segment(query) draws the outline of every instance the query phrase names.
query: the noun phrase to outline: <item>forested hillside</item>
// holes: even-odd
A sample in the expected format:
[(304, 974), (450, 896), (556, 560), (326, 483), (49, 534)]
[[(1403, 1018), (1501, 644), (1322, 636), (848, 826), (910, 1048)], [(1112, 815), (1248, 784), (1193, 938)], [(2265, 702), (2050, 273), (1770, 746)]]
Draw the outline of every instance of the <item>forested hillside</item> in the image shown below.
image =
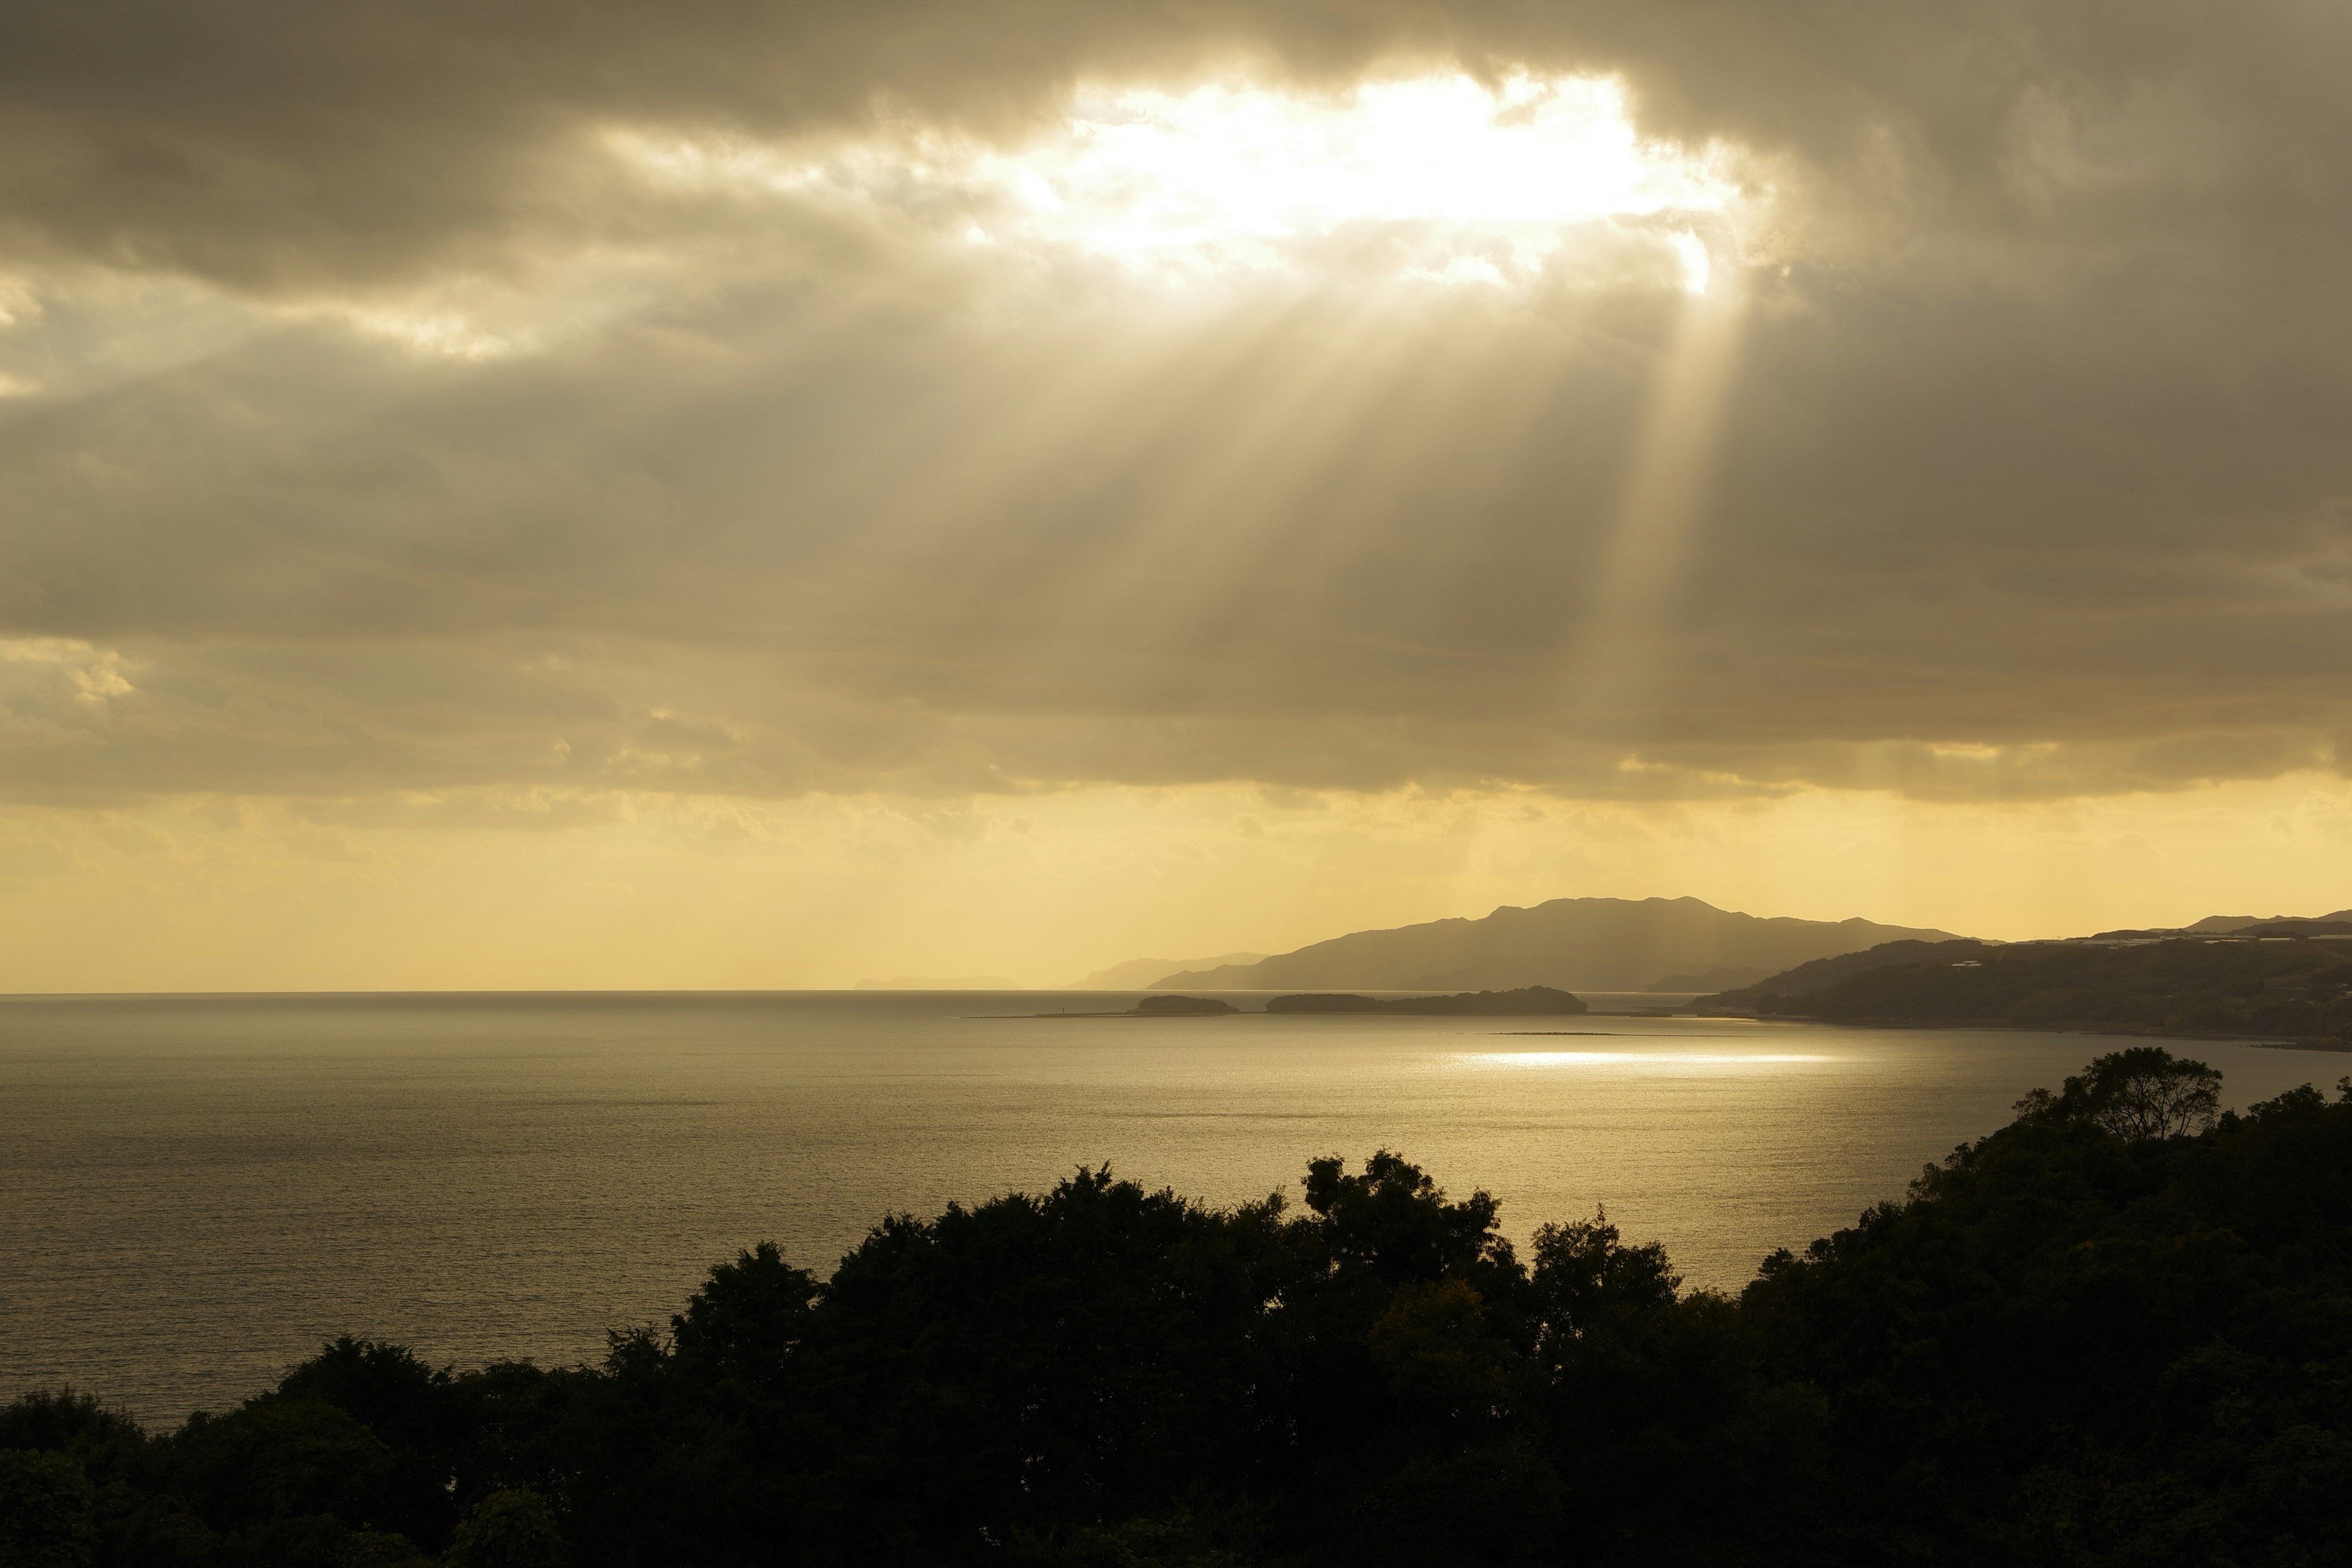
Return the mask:
[(1811, 991), (1777, 994), (1781, 981), (1767, 981), (1742, 995), (1761, 1015), (1795, 1015), (1843, 1022), (1972, 1023), (2189, 1034), (2266, 1035), (2302, 1039), (2343, 1039), (2352, 1031), (2352, 945), (2299, 939), (2219, 942), (2193, 939), (2124, 946), (2060, 943), (1990, 946), (1959, 956), (1870, 968)]
[(1692, 1008), (1702, 1013), (1753, 1012), (1764, 996), (1787, 997), (1821, 992), (1843, 980), (1871, 970), (1908, 964), (1948, 963), (1979, 958), (1992, 945), (1971, 939), (1955, 939), (1949, 942), (1931, 942), (1906, 940), (1885, 942), (1860, 951), (1807, 962), (1752, 984), (1695, 998)]

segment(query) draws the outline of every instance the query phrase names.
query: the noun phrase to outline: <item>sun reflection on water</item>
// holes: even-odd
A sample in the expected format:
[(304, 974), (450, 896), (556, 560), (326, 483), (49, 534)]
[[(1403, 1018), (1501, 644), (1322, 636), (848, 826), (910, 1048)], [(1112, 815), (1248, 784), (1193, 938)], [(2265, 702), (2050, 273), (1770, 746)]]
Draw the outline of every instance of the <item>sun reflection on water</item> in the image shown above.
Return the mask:
[(1827, 1063), (1840, 1058), (1826, 1055), (1786, 1053), (1713, 1053), (1674, 1051), (1565, 1050), (1457, 1053), (1448, 1058), (1455, 1065), (1477, 1068), (1554, 1068), (1640, 1064), (1664, 1068), (1695, 1066), (1765, 1066)]

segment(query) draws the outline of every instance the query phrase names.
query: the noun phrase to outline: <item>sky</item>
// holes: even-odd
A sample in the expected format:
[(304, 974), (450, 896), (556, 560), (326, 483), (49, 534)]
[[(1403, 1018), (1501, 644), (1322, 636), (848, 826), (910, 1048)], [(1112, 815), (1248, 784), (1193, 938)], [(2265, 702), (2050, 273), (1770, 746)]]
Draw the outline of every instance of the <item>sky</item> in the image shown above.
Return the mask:
[(1343, 931), (1574, 896), (1694, 896), (1758, 914), (1871, 919), (2006, 938), (2352, 906), (2352, 302), (2343, 284), (2352, 210), (2352, 10), (2316, 2), (1569, 0), (866, 0), (173, 5), (20, 7), (0, 26), (0, 990), (823, 986), (927, 973), (1056, 984), (1129, 957), (1283, 950)]

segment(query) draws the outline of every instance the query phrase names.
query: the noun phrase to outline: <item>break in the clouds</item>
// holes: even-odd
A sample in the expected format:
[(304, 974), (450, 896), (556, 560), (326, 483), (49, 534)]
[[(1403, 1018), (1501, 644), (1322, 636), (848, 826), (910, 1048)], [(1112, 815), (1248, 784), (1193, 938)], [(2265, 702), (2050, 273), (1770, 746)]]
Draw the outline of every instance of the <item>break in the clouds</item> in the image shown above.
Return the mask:
[(1601, 799), (1886, 789), (1931, 799), (2116, 794), (2336, 765), (2352, 650), (2352, 312), (2345, 299), (2352, 15), (2321, 5), (1297, 4), (238, 5), (17, 7), (0, 45), (0, 786), (20, 800), (92, 805), (179, 794), (359, 799), (488, 791), (972, 795), (1091, 784), (1539, 789)]

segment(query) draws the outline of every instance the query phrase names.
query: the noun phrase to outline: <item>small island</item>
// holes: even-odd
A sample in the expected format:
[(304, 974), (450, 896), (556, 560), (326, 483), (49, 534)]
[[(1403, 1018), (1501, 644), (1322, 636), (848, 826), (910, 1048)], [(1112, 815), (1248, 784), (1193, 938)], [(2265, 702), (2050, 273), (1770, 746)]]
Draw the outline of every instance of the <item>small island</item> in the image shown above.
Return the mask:
[(1242, 1010), (1221, 999), (1169, 994), (1145, 996), (1132, 1008), (1118, 1010), (1058, 1011), (1051, 1013), (981, 1016), (994, 1018), (1034, 1019), (1171, 1018), (1213, 1016), (1237, 1014)]
[(1351, 994), (1304, 994), (1278, 996), (1269, 1001), (1265, 1011), (1270, 1014), (1384, 1014), (1433, 1016), (1580, 1016), (1589, 1011), (1586, 1004), (1571, 994), (1548, 986), (1535, 985), (1510, 990), (1383, 999)]
[[(1586, 1014), (1588, 1005), (1570, 993), (1538, 984), (1510, 990), (1379, 999), (1356, 994), (1321, 993), (1289, 994), (1271, 998), (1263, 1012), (1273, 1015), (1370, 1015), (1520, 1016), (1562, 1016)], [(1222, 999), (1173, 994), (1147, 995), (1130, 1009), (997, 1016), (1001, 1017), (1036, 1018), (1206, 1017), (1242, 1014), (1243, 1010)]]
[(1124, 1016), (1202, 1016), (1234, 1014), (1240, 1010), (1228, 1002), (1213, 998), (1202, 998), (1181, 995), (1154, 995), (1145, 997)]

